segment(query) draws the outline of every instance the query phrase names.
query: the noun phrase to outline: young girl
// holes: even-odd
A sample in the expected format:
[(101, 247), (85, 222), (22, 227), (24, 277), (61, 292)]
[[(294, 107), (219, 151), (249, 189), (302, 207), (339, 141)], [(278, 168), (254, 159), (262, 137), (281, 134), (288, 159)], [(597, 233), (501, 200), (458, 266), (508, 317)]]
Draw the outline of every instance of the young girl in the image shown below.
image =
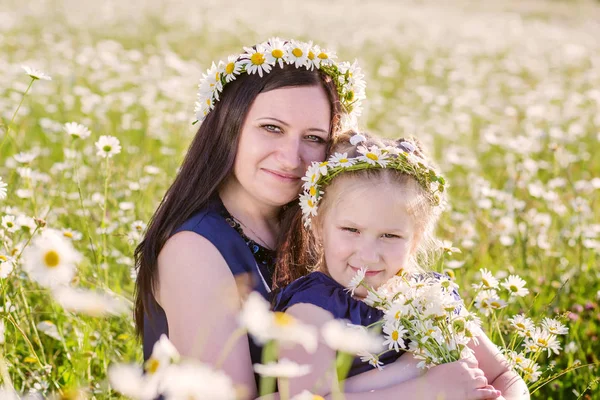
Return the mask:
[[(383, 313), (361, 301), (367, 294), (365, 287), (359, 287), (351, 294), (346, 289), (360, 268), (367, 268), (365, 282), (375, 289), (401, 271), (423, 273), (419, 266), (435, 243), (433, 233), (442, 201), (439, 183), (432, 183), (433, 169), (428, 166), (418, 145), (410, 140), (393, 141), (343, 134), (333, 149), (334, 154), (327, 163), (314, 164), (305, 175), (305, 192), (301, 197), (303, 220), (311, 228), (312, 240), (289, 239), (289, 243), (296, 243), (296, 254), (304, 254), (312, 248), (313, 253), (307, 257), (316, 260), (315, 270), (307, 275), (293, 269), (294, 263), (280, 264), (277, 278), (280, 285), (295, 276), (302, 276), (283, 288), (274, 299), (274, 311), (284, 311), (303, 321), (320, 327), (333, 318), (349, 320), (352, 324), (367, 326), (383, 318)], [(348, 374), (355, 377), (344, 386), (346, 399), (397, 398), (400, 393), (406, 398), (433, 399), (461, 399), (528, 398), (527, 388), (521, 378), (511, 371), (495, 346), (482, 332), (478, 345), (470, 344), (476, 357), (434, 367), (424, 374), (416, 367), (416, 360), (408, 353), (387, 352), (380, 361), (387, 365), (381, 372), (357, 358)], [(326, 396), (331, 389), (335, 351), (321, 342), (315, 354), (309, 354), (300, 348), (282, 349), (281, 357), (312, 366), (310, 374), (290, 381), (292, 395), (307, 389)], [(409, 161), (401, 164), (393, 162), (398, 156)]]

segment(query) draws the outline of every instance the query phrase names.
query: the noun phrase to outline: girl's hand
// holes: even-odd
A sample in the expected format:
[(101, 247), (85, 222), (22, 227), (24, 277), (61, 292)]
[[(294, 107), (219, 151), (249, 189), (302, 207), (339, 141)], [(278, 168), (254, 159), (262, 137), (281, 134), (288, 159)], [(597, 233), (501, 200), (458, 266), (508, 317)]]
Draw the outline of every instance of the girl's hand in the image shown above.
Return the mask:
[(436, 392), (435, 396), (441, 396), (446, 400), (474, 400), (495, 399), (501, 396), (501, 393), (488, 383), (483, 371), (479, 369), (477, 361), (473, 358), (469, 358), (450, 363), (439, 365), (432, 368), (422, 377), (426, 383)]

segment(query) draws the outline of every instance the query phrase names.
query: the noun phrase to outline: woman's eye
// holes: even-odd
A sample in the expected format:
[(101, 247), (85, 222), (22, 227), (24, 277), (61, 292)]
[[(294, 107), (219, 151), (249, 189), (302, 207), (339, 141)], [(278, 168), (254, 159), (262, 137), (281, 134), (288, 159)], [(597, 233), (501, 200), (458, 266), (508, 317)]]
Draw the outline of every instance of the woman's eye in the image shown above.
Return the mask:
[(394, 234), (390, 234), (387, 233), (382, 235), (384, 238), (394, 239), (398, 239), (402, 237), (401, 236)]
[(326, 140), (321, 137), (322, 136), (314, 135), (310, 135), (306, 137), (309, 141), (317, 143), (326, 143)]
[(262, 125), (261, 127), (270, 132), (274, 132), (278, 133), (282, 131), (281, 130), (278, 126), (269, 124), (264, 124), (266, 125)]

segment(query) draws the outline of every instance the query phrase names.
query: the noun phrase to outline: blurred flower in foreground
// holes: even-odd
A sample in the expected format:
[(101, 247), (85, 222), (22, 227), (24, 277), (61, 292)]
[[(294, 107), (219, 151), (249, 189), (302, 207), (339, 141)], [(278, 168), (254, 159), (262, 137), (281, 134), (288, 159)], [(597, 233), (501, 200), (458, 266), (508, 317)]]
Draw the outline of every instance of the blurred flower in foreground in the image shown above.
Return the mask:
[(270, 340), (277, 340), (280, 344), (284, 345), (298, 344), (302, 345), (307, 352), (314, 353), (317, 347), (318, 334), (315, 327), (305, 324), (288, 314), (280, 312), (271, 312), (269, 303), (257, 292), (251, 292), (243, 306), (240, 315), (240, 323), (259, 343), (265, 343)]
[(43, 72), (43, 71), (32, 68), (28, 66), (23, 65), (22, 67), (26, 74), (30, 76), (32, 79), (37, 80), (39, 79), (44, 80), (51, 80), (52, 78), (48, 75)]
[(64, 125), (64, 129), (67, 134), (73, 138), (76, 139), (76, 138), (85, 139), (89, 137), (91, 133), (87, 127), (81, 124), (74, 122), (69, 122)]
[(374, 353), (381, 351), (383, 347), (381, 337), (361, 326), (348, 324), (341, 320), (331, 320), (323, 325), (322, 330), (323, 337), (326, 343), (330, 348), (351, 354), (357, 354), (365, 352)]
[(310, 365), (301, 365), (287, 359), (282, 359), (278, 361), (266, 364), (254, 364), (254, 368), (255, 372), (263, 376), (271, 377), (292, 378), (303, 376), (309, 373), (311, 369)]
[(108, 314), (117, 315), (128, 313), (130, 309), (124, 300), (116, 298), (106, 293), (82, 289), (76, 289), (69, 287), (60, 287), (55, 290), (53, 294), (56, 301), (66, 310), (98, 317)]
[(23, 250), (23, 268), (32, 279), (41, 285), (47, 287), (54, 287), (60, 285), (66, 285), (70, 283), (76, 271), (76, 265), (82, 258), (79, 252), (76, 251), (69, 240), (65, 238), (61, 233), (52, 229), (48, 229), (32, 240), (32, 244)]
[(307, 390), (305, 390), (294, 397), (293, 396), (291, 400), (323, 400), (325, 399), (321, 396), (313, 394)]
[(165, 400), (194, 399), (235, 400), (237, 395), (234, 385), (230, 378), (222, 372), (213, 370), (210, 366), (195, 362), (189, 362), (171, 365), (165, 372), (165, 374), (161, 381), (160, 390), (164, 396)]
[(120, 141), (116, 137), (112, 136), (108, 136), (102, 135), (99, 139), (95, 144), (97, 151), (97, 155), (103, 158), (110, 158), (114, 155), (119, 154), (121, 151)]
[(7, 184), (4, 182), (3, 181), (2, 177), (0, 177), (0, 200), (5, 199), (7, 196)]

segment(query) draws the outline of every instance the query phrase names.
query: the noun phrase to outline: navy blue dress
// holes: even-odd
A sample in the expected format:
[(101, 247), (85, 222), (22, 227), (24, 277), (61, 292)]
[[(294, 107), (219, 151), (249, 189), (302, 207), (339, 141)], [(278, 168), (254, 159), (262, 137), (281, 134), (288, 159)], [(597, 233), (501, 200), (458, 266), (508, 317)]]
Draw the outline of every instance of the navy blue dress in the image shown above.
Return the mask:
[[(244, 235), (241, 228), (224, 206), (219, 197), (215, 196), (206, 208), (194, 215), (173, 232), (172, 235), (184, 231), (195, 232), (208, 240), (216, 247), (227, 263), (233, 275), (248, 273), (253, 277), (254, 289), (267, 298), (271, 289), (273, 272), (275, 261), (275, 252), (265, 248)], [(148, 312), (151, 317), (145, 316), (144, 321), (143, 351), (145, 360), (149, 360), (154, 345), (161, 335), (169, 333), (167, 320), (164, 310), (152, 298)], [(249, 336), (251, 357), (253, 364), (261, 361), (261, 350)]]
[[(362, 301), (353, 298), (342, 285), (326, 274), (319, 272), (313, 272), (296, 280), (282, 289), (276, 296), (273, 303), (274, 311), (284, 312), (294, 304), (305, 303), (312, 304), (330, 312), (335, 319), (344, 319), (355, 325), (367, 326), (383, 319), (383, 311), (369, 306)], [(374, 368), (367, 362), (363, 362), (356, 356), (347, 377), (356, 375)], [(386, 364), (392, 363), (400, 357), (405, 351), (392, 351), (386, 352), (380, 357), (380, 361)]]

